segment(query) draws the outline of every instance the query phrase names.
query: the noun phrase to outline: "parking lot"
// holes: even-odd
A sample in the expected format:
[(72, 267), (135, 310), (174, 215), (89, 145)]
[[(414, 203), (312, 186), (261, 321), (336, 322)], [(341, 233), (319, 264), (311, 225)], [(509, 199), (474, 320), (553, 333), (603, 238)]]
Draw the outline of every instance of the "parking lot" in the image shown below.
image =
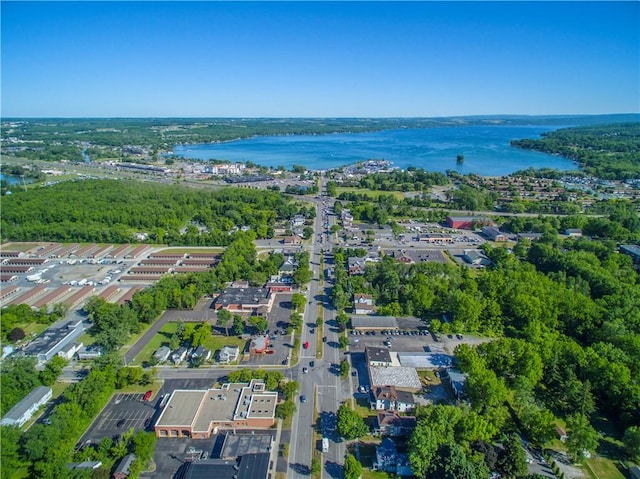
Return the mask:
[(101, 413), (92, 424), (82, 438), (80, 443), (98, 443), (105, 437), (114, 437), (119, 435), (131, 428), (137, 431), (144, 430), (151, 430), (154, 417), (157, 411), (156, 407), (157, 401), (155, 397), (153, 401), (142, 401), (144, 394), (140, 393), (128, 394), (123, 393), (119, 394), (115, 394)]

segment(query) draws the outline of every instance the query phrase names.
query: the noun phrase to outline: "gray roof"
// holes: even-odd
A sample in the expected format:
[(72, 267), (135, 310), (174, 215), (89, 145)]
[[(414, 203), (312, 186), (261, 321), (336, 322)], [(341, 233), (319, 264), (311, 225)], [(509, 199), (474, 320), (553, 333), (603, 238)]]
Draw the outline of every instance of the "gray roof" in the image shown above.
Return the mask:
[(268, 304), (269, 292), (268, 288), (256, 287), (248, 287), (236, 288), (232, 287), (224, 290), (215, 301), (216, 305), (227, 306), (231, 304)]
[(395, 317), (385, 316), (373, 316), (369, 315), (363, 316), (351, 316), (351, 323), (353, 328), (360, 329), (397, 329), (398, 327), (397, 321)]
[(24, 355), (31, 355), (35, 356), (44, 354), (50, 356), (56, 348), (64, 346), (65, 342), (73, 340), (81, 334), (83, 330), (81, 321), (68, 321), (58, 328), (51, 327), (47, 329), (28, 345), (24, 350)]
[(131, 453), (123, 457), (123, 458), (118, 465), (114, 473), (114, 474), (118, 473), (122, 473), (127, 475), (129, 474), (129, 470), (131, 465), (136, 458), (135, 454)]
[(369, 347), (365, 347), (365, 357), (367, 361), (367, 364), (369, 364), (373, 361), (379, 362), (383, 362), (391, 364), (392, 362), (391, 356), (389, 351), (387, 348)]
[(446, 368), (451, 366), (453, 361), (453, 356), (442, 353), (423, 353), (399, 352), (398, 357), (399, 361), (402, 366), (426, 369)]
[(371, 386), (374, 387), (381, 385), (393, 385), (396, 389), (415, 390), (420, 390), (422, 386), (419, 376), (414, 368), (404, 367), (396, 367), (392, 366), (388, 367), (383, 367), (369, 366), (369, 370), (371, 381)]
[(40, 386), (34, 389), (4, 415), (1, 421), (9, 420), (8, 423), (19, 423), (25, 414), (36, 404), (42, 401), (48, 395), (52, 393), (52, 388), (44, 386)]
[(237, 479), (262, 479), (267, 477), (269, 467), (270, 453), (257, 453), (255, 454), (245, 454), (241, 456), (237, 475)]
[(213, 459), (205, 459), (187, 463), (184, 467), (183, 473), (180, 477), (184, 479), (227, 479), (233, 476), (236, 472), (237, 463), (235, 460)]

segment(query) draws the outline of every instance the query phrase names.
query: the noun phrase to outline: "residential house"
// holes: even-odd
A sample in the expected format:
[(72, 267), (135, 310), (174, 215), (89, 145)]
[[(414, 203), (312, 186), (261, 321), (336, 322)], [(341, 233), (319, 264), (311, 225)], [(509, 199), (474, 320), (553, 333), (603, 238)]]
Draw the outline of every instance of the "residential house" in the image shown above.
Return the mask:
[(183, 346), (180, 346), (171, 356), (171, 358), (174, 363), (175, 364), (179, 364), (183, 361), (184, 361), (187, 355), (187, 348)]
[(557, 435), (561, 442), (566, 442), (566, 441), (568, 438), (568, 436), (566, 432), (562, 427), (558, 426), (557, 426), (555, 430)]
[(353, 310), (354, 314), (370, 314), (375, 311), (375, 307), (373, 303), (373, 299), (372, 295), (360, 293), (355, 293), (354, 295)]
[(171, 352), (170, 348), (166, 346), (162, 346), (156, 350), (153, 355), (154, 359), (155, 359), (160, 363), (166, 362), (170, 356)]
[(66, 360), (71, 360), (76, 353), (84, 346), (81, 342), (79, 343), (72, 343), (65, 345), (60, 351), (56, 354)]
[(136, 458), (135, 454), (130, 454), (125, 455), (118, 465), (113, 475), (113, 479), (128, 479), (130, 472), (130, 468), (132, 464)]
[(361, 258), (355, 257), (349, 257), (347, 261), (348, 261), (348, 271), (350, 275), (364, 274), (365, 270), (365, 260)]
[(293, 229), (298, 228), (304, 226), (306, 220), (304, 216), (299, 214), (296, 214), (291, 220), (291, 228)]
[(565, 235), (571, 237), (581, 237), (582, 235), (582, 230), (580, 229), (566, 229), (565, 231)]
[(490, 260), (480, 251), (476, 249), (464, 249), (463, 259), (468, 263), (474, 265), (486, 266), (486, 265), (490, 264)]
[(218, 355), (218, 361), (222, 363), (226, 363), (233, 362), (237, 360), (239, 355), (239, 346), (223, 346), (220, 351)]
[(446, 377), (457, 399), (460, 400), (465, 396), (464, 387), (467, 379), (467, 375), (459, 371), (452, 369), (448, 369)]
[(301, 245), (302, 241), (301, 237), (297, 235), (292, 235), (290, 236), (285, 236), (283, 239), (283, 244), (288, 245)]
[(400, 416), (396, 411), (379, 411), (377, 415), (377, 422), (373, 432), (384, 436), (399, 437), (408, 437), (411, 435), (417, 424), (417, 420), (415, 416)]
[(373, 388), (370, 393), (370, 406), (372, 410), (406, 412), (415, 409), (415, 402), (412, 394), (405, 391), (399, 391), (393, 386), (379, 386)]
[(201, 357), (206, 361), (210, 359), (212, 352), (201, 345), (199, 345), (193, 352), (191, 355), (191, 359), (196, 359)]
[(389, 438), (385, 438), (380, 445), (376, 447), (376, 456), (372, 469), (384, 471), (401, 476), (414, 476), (409, 461), (408, 454), (404, 453), (398, 453), (395, 442)]

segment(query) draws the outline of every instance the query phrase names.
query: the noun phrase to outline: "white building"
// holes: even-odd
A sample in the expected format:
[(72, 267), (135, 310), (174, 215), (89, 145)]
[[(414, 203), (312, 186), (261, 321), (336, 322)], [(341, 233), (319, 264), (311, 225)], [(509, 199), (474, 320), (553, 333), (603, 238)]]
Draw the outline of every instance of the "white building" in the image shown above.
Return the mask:
[(49, 401), (52, 396), (52, 390), (50, 387), (40, 386), (33, 390), (10, 410), (5, 415), (0, 421), (0, 425), (5, 425), (10, 426), (14, 425), (20, 427), (32, 417), (39, 407)]

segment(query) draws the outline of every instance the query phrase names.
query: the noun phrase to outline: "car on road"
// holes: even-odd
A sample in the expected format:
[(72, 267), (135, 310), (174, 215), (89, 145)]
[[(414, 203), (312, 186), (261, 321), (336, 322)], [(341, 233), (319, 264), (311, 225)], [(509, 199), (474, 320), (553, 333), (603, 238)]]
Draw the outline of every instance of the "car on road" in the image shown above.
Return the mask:
[(145, 429), (149, 427), (152, 421), (152, 417), (147, 417), (144, 423), (144, 425)]
[(124, 419), (120, 419), (116, 425), (117, 428), (121, 428), (125, 423), (126, 420), (123, 418)]
[(303, 343), (303, 347), (304, 349), (308, 349), (309, 347), (309, 342), (307, 341)]
[(460, 334), (456, 334), (456, 338), (459, 340), (462, 340), (463, 338), (464, 337)]
[(301, 395), (300, 398), (300, 402), (302, 403), (306, 403), (307, 401), (306, 395)]
[(327, 336), (324, 336), (322, 339), (323, 342), (327, 342)]
[(303, 367), (302, 372), (303, 374), (307, 374), (308, 373), (308, 369), (307, 367)]
[(313, 368), (315, 364), (315, 363), (314, 361), (310, 361), (309, 363), (309, 367)]
[(313, 329), (310, 329), (310, 334), (314, 334), (315, 333), (315, 329), (311, 328)]

